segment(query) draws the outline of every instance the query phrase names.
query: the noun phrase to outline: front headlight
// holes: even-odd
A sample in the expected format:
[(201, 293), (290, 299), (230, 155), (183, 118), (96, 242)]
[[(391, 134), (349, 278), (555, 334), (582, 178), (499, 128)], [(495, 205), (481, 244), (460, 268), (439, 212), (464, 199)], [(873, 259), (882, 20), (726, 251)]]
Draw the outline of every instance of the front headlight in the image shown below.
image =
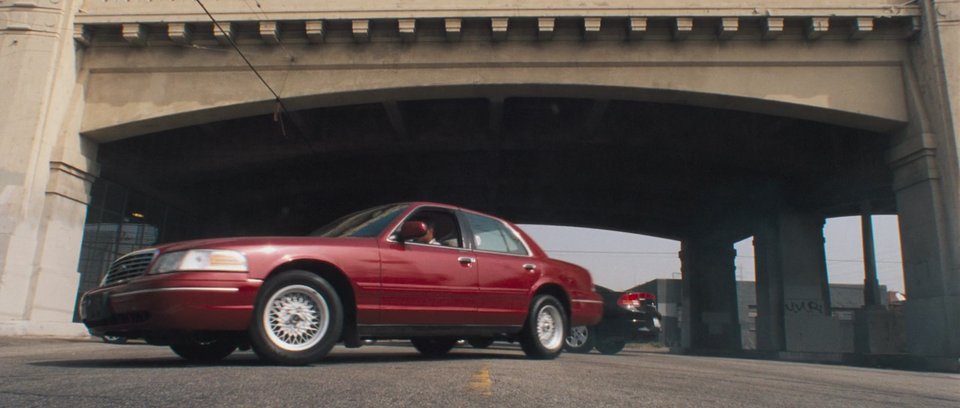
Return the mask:
[(238, 272), (247, 272), (247, 261), (245, 256), (238, 251), (226, 250), (209, 250), (198, 249), (194, 250), (172, 252), (161, 255), (156, 261), (149, 274), (158, 274), (186, 270), (193, 271), (215, 271)]

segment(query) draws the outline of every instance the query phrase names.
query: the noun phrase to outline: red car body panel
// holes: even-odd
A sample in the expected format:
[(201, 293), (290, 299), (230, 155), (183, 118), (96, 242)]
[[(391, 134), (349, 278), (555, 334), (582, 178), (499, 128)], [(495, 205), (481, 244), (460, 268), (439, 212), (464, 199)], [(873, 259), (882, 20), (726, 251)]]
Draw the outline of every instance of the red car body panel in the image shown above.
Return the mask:
[(108, 293), (112, 311), (116, 315), (125, 318), (112, 326), (121, 326), (126, 330), (244, 330), (248, 325), (253, 303), (261, 282), (254, 280), (248, 280), (243, 273), (184, 272), (175, 274), (146, 276), (121, 286), (95, 289), (84, 295)]
[[(480, 293), (480, 301), (479, 318), (482, 324), (511, 326), (522, 325), (527, 312), (535, 283), (540, 279), (545, 265), (544, 262), (526, 257), (486, 252), (478, 252), (477, 256), (480, 275), (479, 283)], [(534, 265), (541, 270), (534, 269), (530, 270), (523, 269), (526, 264)]]
[(477, 324), (475, 317), (478, 305), (478, 275), (476, 265), (458, 262), (459, 257), (472, 256), (469, 250), (458, 248), (385, 242), (381, 251), (381, 320), (375, 323), (391, 325), (440, 325)]
[(541, 288), (550, 287), (563, 292), (567, 298), (571, 325), (596, 324), (602, 317), (602, 299), (593, 289), (592, 279), (586, 270), (578, 266), (549, 258), (533, 240), (517, 227), (504, 221), (522, 237), (530, 252), (530, 256), (512, 255), (458, 248), (394, 242), (389, 235), (416, 209), (426, 206), (461, 211), (455, 207), (432, 203), (413, 203), (375, 238), (262, 237), (212, 239), (181, 242), (157, 247), (158, 256), (169, 252), (193, 249), (224, 249), (238, 251), (246, 255), (248, 272), (215, 272), (185, 271), (143, 276), (115, 285), (94, 289), (83, 296), (91, 301), (104, 298), (115, 316), (107, 321), (85, 321), (93, 334), (163, 331), (242, 331), (248, 329), (259, 287), (273, 273), (290, 268), (302, 269), (324, 264), (341, 272), (348, 280), (356, 300), (356, 325), (418, 326), (474, 326), (523, 327), (532, 298)]

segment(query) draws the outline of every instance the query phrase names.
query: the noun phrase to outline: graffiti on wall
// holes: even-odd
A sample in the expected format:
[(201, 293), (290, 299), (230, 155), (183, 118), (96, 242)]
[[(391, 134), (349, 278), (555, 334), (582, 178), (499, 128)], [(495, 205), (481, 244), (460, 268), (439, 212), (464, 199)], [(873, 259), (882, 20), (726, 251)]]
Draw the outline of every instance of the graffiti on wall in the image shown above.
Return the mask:
[(786, 312), (798, 314), (803, 313), (824, 314), (825, 306), (820, 302), (816, 300), (787, 300), (784, 304), (784, 308)]

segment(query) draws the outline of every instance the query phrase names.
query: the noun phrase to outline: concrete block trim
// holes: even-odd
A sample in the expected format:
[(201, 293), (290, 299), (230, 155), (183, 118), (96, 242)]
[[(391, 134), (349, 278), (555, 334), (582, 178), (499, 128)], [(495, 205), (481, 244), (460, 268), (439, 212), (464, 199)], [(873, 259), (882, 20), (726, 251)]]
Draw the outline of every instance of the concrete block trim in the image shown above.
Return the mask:
[[(459, 39), (460, 31), (458, 21), (483, 21), (483, 25), (490, 27), (489, 38), (494, 41), (506, 40), (508, 31), (524, 29), (506, 23), (510, 20), (538, 20), (538, 40), (553, 40), (554, 29), (546, 21), (579, 20), (583, 39), (596, 39), (602, 20), (627, 28), (622, 34), (627, 39), (635, 39), (648, 30), (647, 21), (671, 22), (665, 33), (680, 39), (693, 32), (694, 20), (707, 31), (713, 27), (715, 38), (724, 39), (742, 35), (744, 24), (763, 25), (763, 38), (772, 39), (787, 31), (784, 27), (796, 27), (808, 41), (830, 35), (857, 40), (876, 36), (882, 38), (879, 21), (896, 22), (906, 37), (914, 36), (920, 27), (921, 5), (894, 0), (879, 0), (868, 5), (856, 0), (821, 2), (789, 0), (751, 5), (733, 1), (715, 1), (704, 7), (693, 3), (676, 5), (650, 0), (617, 0), (600, 3), (585, 3), (572, 0), (550, 1), (545, 0), (492, 2), (478, 0), (441, 3), (418, 2), (410, 4), (379, 0), (356, 3), (318, 3), (308, 0), (261, 0), (255, 11), (242, 2), (207, 2), (206, 7), (217, 21), (236, 24), (276, 23), (280, 31), (289, 28), (299, 37), (305, 37), (314, 44), (325, 35), (316, 33), (317, 23), (339, 26), (341, 22), (355, 25), (361, 22), (386, 22), (383, 27), (394, 27), (391, 34), (376, 33), (377, 40), (389, 41), (391, 36), (404, 41), (415, 39), (416, 28), (421, 21), (445, 21), (448, 39)], [(84, 9), (74, 18), (82, 26), (116, 26), (134, 24), (153, 26), (168, 25), (188, 29), (192, 26), (210, 26), (210, 17), (199, 7), (187, 8), (173, 1), (135, 0), (105, 0), (84, 3)], [(364, 43), (371, 35), (368, 30), (385, 30), (375, 23), (365, 30), (354, 30), (356, 39)]]
[[(205, 1), (205, 5), (214, 16), (225, 21), (256, 21), (266, 18), (286, 21), (303, 20), (348, 20), (357, 19), (380, 20), (403, 18), (433, 19), (452, 18), (489, 18), (493, 17), (524, 18), (548, 17), (563, 18), (582, 16), (611, 17), (650, 17), (663, 18), (686, 17), (764, 17), (769, 16), (793, 18), (828, 17), (866, 17), (889, 18), (921, 15), (920, 5), (900, 0), (878, 0), (866, 3), (861, 0), (816, 1), (804, 0), (765, 2), (746, 2), (729, 0), (710, 1), (708, 8), (694, 3), (676, 4), (652, 0), (615, 0), (587, 3), (575, 0), (510, 0), (498, 2), (479, 0), (467, 0), (455, 2), (398, 2), (390, 0), (373, 0), (361, 2), (319, 2), (308, 0), (260, 0), (258, 10), (253, 10), (243, 2)], [(181, 3), (169, 0), (105, 0), (84, 3), (83, 23), (93, 20), (105, 23), (142, 22), (204, 22), (206, 18), (200, 6), (185, 10)]]
[(50, 162), (50, 170), (51, 174), (48, 183), (46, 191), (47, 194), (60, 196), (87, 206), (89, 199), (89, 190), (96, 178), (92, 175), (84, 171), (63, 162), (56, 162)]

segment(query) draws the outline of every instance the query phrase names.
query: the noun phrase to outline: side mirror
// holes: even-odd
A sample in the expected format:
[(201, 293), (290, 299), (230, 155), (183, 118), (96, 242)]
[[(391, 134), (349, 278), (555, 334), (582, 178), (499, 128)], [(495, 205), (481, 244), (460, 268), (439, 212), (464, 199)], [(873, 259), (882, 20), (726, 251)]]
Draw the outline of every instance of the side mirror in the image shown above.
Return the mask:
[(402, 225), (397, 235), (398, 242), (405, 242), (411, 239), (422, 237), (427, 233), (427, 227), (425, 222), (421, 221), (405, 221)]

